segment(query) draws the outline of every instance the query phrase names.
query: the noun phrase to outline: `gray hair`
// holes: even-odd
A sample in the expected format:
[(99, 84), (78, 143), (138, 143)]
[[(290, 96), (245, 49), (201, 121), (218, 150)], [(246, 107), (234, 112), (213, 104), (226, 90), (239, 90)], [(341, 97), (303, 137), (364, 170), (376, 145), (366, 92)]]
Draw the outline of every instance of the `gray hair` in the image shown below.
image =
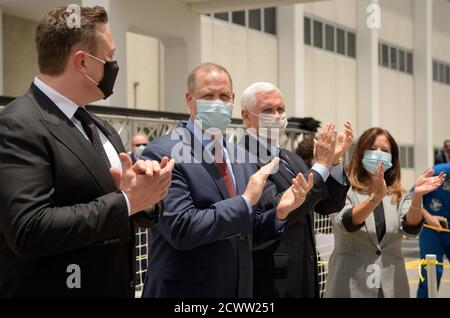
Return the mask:
[(256, 94), (261, 93), (269, 93), (275, 91), (282, 95), (281, 91), (274, 85), (270, 83), (266, 82), (256, 82), (245, 89), (241, 97), (241, 108), (249, 111), (253, 109), (254, 108), (255, 98)]

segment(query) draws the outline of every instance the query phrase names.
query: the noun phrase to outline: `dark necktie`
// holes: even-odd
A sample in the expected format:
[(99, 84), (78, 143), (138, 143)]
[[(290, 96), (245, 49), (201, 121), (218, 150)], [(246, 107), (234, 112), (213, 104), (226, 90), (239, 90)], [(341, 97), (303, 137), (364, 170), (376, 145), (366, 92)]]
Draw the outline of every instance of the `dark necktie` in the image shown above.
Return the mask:
[(279, 149), (279, 155), (280, 161), (281, 161), (283, 165), (290, 174), (294, 177), (297, 175), (294, 173), (294, 169), (290, 166), (287, 156), (283, 153), (281, 149)]
[(79, 107), (77, 111), (75, 112), (74, 117), (78, 119), (81, 122), (82, 126), (93, 146), (108, 169), (112, 166), (111, 165), (105, 150), (101, 141), (99, 133), (94, 121), (87, 111), (83, 107)]
[(382, 203), (380, 203), (374, 210), (373, 212), (375, 221), (377, 238), (380, 244), (386, 232), (386, 224), (385, 217), (384, 208)]
[(222, 149), (224, 149), (219, 145), (221, 144), (216, 143), (215, 147), (213, 149), (215, 159), (215, 163), (223, 179), (228, 193), (230, 197), (232, 197), (236, 196), (236, 192), (232, 178), (232, 177), (227, 167), (227, 164), (224, 158)]

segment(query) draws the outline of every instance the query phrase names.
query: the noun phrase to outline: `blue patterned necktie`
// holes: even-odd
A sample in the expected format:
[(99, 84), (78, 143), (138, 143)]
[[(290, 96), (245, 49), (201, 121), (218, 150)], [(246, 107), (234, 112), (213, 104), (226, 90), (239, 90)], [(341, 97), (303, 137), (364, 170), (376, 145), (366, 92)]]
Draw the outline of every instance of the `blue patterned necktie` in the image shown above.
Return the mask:
[(283, 164), (287, 171), (294, 177), (297, 175), (294, 172), (294, 171), (290, 165), (287, 156), (281, 151), (283, 150), (279, 149), (279, 156), (280, 160)]

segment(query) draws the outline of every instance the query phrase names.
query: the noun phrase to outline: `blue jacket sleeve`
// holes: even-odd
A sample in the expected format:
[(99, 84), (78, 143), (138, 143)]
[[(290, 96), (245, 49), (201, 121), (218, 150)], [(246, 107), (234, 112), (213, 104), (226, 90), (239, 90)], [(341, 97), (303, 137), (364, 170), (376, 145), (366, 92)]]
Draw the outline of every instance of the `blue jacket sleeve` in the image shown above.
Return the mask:
[[(184, 175), (181, 167), (176, 164), (172, 174), (172, 182), (167, 196), (164, 200), (165, 210), (159, 221), (155, 226), (169, 243), (175, 248), (179, 250), (190, 250), (202, 245), (226, 239), (240, 234), (249, 235), (252, 231), (253, 222), (248, 212), (248, 208), (244, 199), (240, 196), (235, 197), (216, 202), (206, 209), (200, 209), (196, 207), (189, 188), (190, 186)], [(163, 156), (170, 156), (170, 150), (157, 142), (149, 145), (144, 151), (141, 158), (160, 161)]]

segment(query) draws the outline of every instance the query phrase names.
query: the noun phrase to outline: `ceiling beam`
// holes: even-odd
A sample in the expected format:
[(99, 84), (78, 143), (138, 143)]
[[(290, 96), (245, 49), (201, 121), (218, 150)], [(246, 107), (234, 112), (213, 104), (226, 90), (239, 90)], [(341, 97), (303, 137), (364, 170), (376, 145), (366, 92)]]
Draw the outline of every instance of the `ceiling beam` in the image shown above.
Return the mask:
[(236, 11), (240, 10), (249, 9), (269, 7), (287, 5), (310, 2), (319, 1), (323, 0), (248, 0), (244, 1), (240, 0), (219, 0), (217, 1), (202, 1), (189, 4), (189, 10), (201, 13), (209, 13), (229, 11)]

